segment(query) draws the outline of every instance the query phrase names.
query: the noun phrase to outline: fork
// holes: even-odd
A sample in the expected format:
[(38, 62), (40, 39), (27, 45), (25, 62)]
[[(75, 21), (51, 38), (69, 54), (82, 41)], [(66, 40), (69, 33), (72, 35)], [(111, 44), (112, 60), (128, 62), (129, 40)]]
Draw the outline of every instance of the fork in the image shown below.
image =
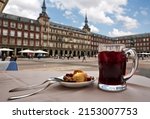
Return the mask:
[(27, 90), (36, 88), (41, 86), (46, 83), (50, 81), (51, 80), (45, 80), (45, 81), (37, 85), (32, 85), (24, 87), (20, 87), (14, 88), (8, 91), (11, 92), (15, 92)]
[(19, 99), (31, 96), (41, 92), (48, 88), (49, 86), (53, 84), (54, 83), (50, 83), (48, 84), (44, 87), (34, 92), (22, 95), (14, 96), (8, 98), (8, 100), (12, 100)]
[[(34, 92), (22, 95), (14, 96), (8, 98), (8, 100), (12, 100), (19, 99), (31, 96), (41, 92), (48, 88), (50, 85), (55, 84), (51, 82), (49, 83), (44, 87)], [(53, 79), (44, 81), (44, 82), (38, 85), (35, 85), (35, 87), (36, 87), (49, 81), (51, 81), (62, 82), (63, 80), (61, 78), (53, 77)], [(21, 88), (23, 89), (19, 88), (13, 89), (11, 90), (15, 90), (20, 91), (17, 89), (21, 89), (21, 91), (27, 89), (33, 89), (33, 87), (29, 86), (31, 88), (25, 87)]]
[(33, 89), (37, 88), (50, 81), (58, 81), (56, 82), (64, 81), (62, 79), (55, 77), (49, 77), (54, 79), (49, 80), (49, 79), (44, 81), (44, 82), (41, 83), (37, 85), (32, 85), (24, 87), (19, 87), (9, 90), (9, 92), (15, 92), (27, 90)]

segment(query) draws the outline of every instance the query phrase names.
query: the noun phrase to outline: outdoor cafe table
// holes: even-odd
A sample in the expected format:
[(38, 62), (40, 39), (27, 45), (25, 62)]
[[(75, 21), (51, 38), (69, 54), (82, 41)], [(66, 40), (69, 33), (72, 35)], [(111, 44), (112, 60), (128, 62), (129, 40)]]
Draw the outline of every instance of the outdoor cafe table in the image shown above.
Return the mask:
[[(24, 102), (80, 102), (108, 102), (106, 101), (113, 102), (130, 102), (149, 102), (150, 100), (150, 79), (146, 77), (138, 75), (134, 75), (132, 78), (127, 81), (127, 90), (120, 92), (108, 92), (98, 89), (97, 84), (97, 80), (93, 83), (95, 84), (82, 88), (68, 88), (63, 86), (58, 83), (56, 83), (50, 86), (45, 90), (44, 91), (32, 96), (20, 99), (15, 100), (11, 100), (11, 101)], [(9, 90), (16, 87), (38, 84), (42, 82), (50, 77), (56, 76), (60, 76), (73, 71), (51, 71), (27, 70), (22, 70), (18, 71), (0, 71), (0, 102), (4, 102), (8, 101), (8, 97), (18, 95), (24, 94), (35, 91), (35, 89), (33, 89), (29, 91), (24, 91), (9, 93)], [(98, 77), (98, 71), (87, 71), (88, 74), (93, 76)]]
[(17, 61), (0, 61), (0, 71), (4, 71), (8, 70), (6, 71), (14, 70), (18, 70), (18, 66), (16, 62)]

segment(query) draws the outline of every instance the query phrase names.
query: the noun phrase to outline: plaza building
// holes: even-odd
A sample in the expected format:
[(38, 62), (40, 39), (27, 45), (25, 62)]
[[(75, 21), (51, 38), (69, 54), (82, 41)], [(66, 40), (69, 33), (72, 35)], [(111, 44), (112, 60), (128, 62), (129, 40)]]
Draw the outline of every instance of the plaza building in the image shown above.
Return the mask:
[(0, 0), (0, 13), (1, 13), (7, 4), (8, 2), (8, 0)]
[(126, 45), (128, 47), (132, 47), (134, 46), (138, 52), (149, 52), (150, 50), (150, 33), (134, 35), (118, 37), (110, 37), (103, 35), (91, 32), (91, 30), (88, 24), (88, 19), (86, 14), (85, 17), (85, 24), (82, 29), (76, 28), (71, 26), (60, 24), (53, 22), (47, 14), (46, 11), (46, 7), (45, 0), (44, 0), (42, 6), (42, 10), (37, 19), (32, 19), (13, 15), (4, 13), (0, 13), (0, 47), (10, 48), (14, 50), (14, 54), (19, 56), (24, 55), (19, 52), (20, 51), (24, 49), (38, 50), (38, 49), (46, 51), (49, 53), (49, 56), (81, 56), (85, 55), (90, 56), (95, 56), (98, 52), (98, 44), (103, 43), (122, 43)]
[(150, 33), (142, 33), (144, 34), (139, 34), (126, 36), (116, 37), (112, 39), (112, 40), (116, 41), (114, 43), (120, 44), (124, 44), (127, 46), (125, 47), (131, 48), (135, 48), (135, 50), (139, 53), (144, 53), (142, 52), (149, 53), (150, 53)]

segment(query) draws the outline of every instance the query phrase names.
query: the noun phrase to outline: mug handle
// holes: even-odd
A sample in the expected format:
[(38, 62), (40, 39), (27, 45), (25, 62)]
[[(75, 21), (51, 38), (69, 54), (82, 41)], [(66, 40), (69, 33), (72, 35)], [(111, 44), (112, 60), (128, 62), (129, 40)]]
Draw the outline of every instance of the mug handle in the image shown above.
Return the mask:
[(123, 76), (123, 80), (126, 81), (130, 78), (132, 77), (138, 66), (138, 57), (136, 51), (134, 49), (124, 48), (123, 50), (125, 53), (127, 57), (128, 54), (128, 57), (132, 59), (133, 63), (132, 64), (132, 68), (130, 73)]

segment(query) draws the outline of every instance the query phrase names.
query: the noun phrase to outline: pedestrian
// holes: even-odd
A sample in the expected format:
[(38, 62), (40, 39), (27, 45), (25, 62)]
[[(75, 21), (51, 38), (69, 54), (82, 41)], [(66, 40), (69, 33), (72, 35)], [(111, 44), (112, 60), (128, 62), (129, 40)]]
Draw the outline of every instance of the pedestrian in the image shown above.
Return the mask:
[(10, 61), (14, 61), (14, 57), (15, 58), (13, 54), (12, 54), (10, 58)]
[(82, 61), (83, 63), (85, 61), (86, 63), (86, 58), (84, 54)]
[(40, 54), (37, 55), (38, 61), (41, 57)]
[(80, 59), (80, 55), (78, 55), (78, 59)]
[(5, 61), (7, 57), (5, 53), (2, 55), (2, 61)]
[(17, 57), (18, 58), (15, 54), (14, 59), (14, 61), (17, 61)]
[(68, 61), (70, 57), (70, 56), (69, 54), (67, 57)]
[(10, 61), (17, 61), (17, 56), (16, 56), (12, 54), (10, 58)]

